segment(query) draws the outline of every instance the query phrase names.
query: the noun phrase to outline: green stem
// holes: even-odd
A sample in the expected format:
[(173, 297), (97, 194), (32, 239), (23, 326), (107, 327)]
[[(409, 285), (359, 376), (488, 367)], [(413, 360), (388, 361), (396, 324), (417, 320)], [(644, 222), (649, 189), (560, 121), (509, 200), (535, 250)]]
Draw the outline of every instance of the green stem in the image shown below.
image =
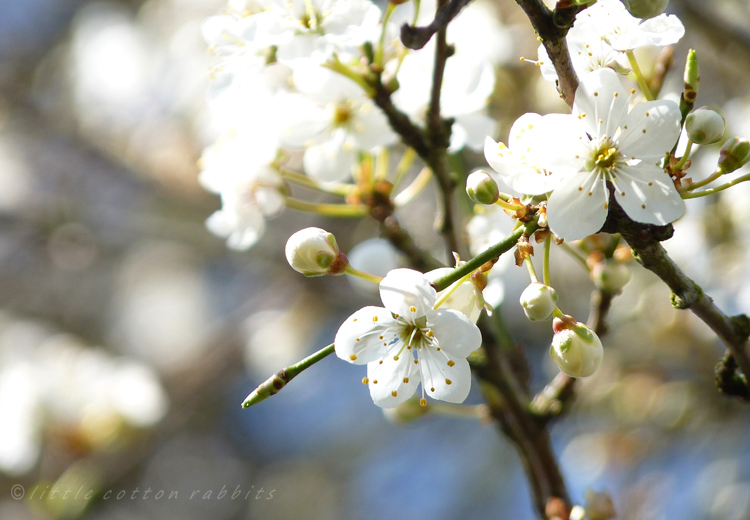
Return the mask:
[(293, 365), (286, 367), (269, 378), (248, 395), (242, 404), (242, 408), (247, 408), (256, 404), (279, 392), (285, 385), (300, 373), (323, 359), (331, 354), (335, 351), (335, 345), (331, 344)]
[(683, 199), (697, 198), (699, 197), (711, 195), (717, 193), (735, 185), (742, 182), (750, 180), (750, 174), (746, 174), (735, 179), (729, 182), (717, 187), (708, 189), (700, 192), (696, 192), (686, 193), (681, 195)]
[(635, 75), (640, 88), (645, 98), (649, 101), (653, 101), (654, 99), (653, 95), (650, 90), (642, 73), (632, 50), (626, 52), (627, 57)]
[(701, 181), (691, 184), (685, 187), (682, 191), (687, 192), (691, 191), (709, 184), (717, 179), (725, 173), (722, 168), (718, 168), (715, 172), (705, 179)]
[(563, 242), (561, 245), (565, 251), (569, 253), (573, 258), (583, 265), (586, 270), (590, 271), (589, 267), (585, 258), (580, 255), (575, 249), (566, 242)]
[(335, 204), (313, 203), (287, 197), (286, 196), (285, 201), (286, 206), (297, 210), (315, 213), (327, 216), (342, 217), (362, 217), (369, 215), (369, 206), (362, 204), (351, 205), (347, 204)]
[(551, 286), (550, 279), (550, 261), (551, 239), (552, 235), (551, 232), (547, 235), (544, 245), (543, 268), (543, 280), (545, 285)]
[(382, 22), (382, 28), (379, 41), (378, 48), (377, 48), (374, 61), (376, 66), (381, 67), (384, 65), (384, 52), (386, 31), (387, 27), (387, 23), (395, 8), (395, 4), (388, 2), (383, 18)]
[(336, 54), (334, 54), (331, 61), (325, 62), (322, 66), (340, 74), (352, 80), (362, 88), (367, 96), (374, 97), (376, 93), (375, 90), (362, 75), (356, 72), (346, 65), (341, 62)]
[(346, 268), (345, 273), (359, 278), (379, 284), (384, 279), (378, 276), (363, 272), (354, 268), (349, 264)]
[(460, 285), (465, 282), (470, 278), (473, 272), (467, 274), (460, 279), (457, 283), (452, 284), (452, 290), (448, 291), (434, 304), (433, 308), (437, 309), (449, 298), (451, 294), (457, 290)]
[(692, 140), (688, 138), (688, 142), (685, 151), (679, 161), (675, 164), (674, 169), (680, 171), (687, 161), (690, 155), (693, 144), (694, 144)]
[(532, 283), (538, 283), (538, 278), (530, 256), (525, 258), (525, 262)]
[(409, 186), (394, 197), (394, 206), (399, 207), (403, 207), (416, 197), (427, 185), (432, 177), (432, 170), (426, 166)]
[(434, 281), (433, 284), (440, 291), (450, 286), (451, 284), (480, 267), (485, 263), (505, 253), (514, 247), (522, 235), (531, 235), (538, 227), (537, 223), (532, 221), (517, 230), (503, 240), (492, 246), (465, 263), (444, 276)]
[(456, 418), (477, 419), (481, 420), (489, 416), (489, 410), (487, 405), (463, 405), (438, 402), (431, 402), (429, 405), (430, 411), (434, 414)]
[(515, 212), (516, 211), (523, 208), (523, 206), (521, 206), (514, 204), (509, 203), (505, 201), (504, 201), (501, 196), (495, 203), (497, 205), (505, 209), (507, 209)]
[(354, 186), (349, 184), (339, 183), (321, 183), (316, 180), (304, 175), (285, 169), (280, 169), (279, 171), (283, 179), (301, 186), (322, 192), (342, 196), (346, 196), (353, 192), (357, 188)]

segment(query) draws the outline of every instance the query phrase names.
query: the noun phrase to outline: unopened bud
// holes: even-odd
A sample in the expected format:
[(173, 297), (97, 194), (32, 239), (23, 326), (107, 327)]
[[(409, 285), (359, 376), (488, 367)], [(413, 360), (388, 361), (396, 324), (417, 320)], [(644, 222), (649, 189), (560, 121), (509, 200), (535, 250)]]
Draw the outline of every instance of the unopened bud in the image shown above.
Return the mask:
[(591, 277), (598, 289), (612, 293), (617, 293), (627, 284), (631, 277), (631, 272), (629, 267), (613, 259), (608, 259), (594, 265), (591, 271)]
[(520, 302), (528, 319), (532, 321), (544, 321), (550, 319), (555, 309), (558, 298), (557, 292), (551, 287), (539, 282), (533, 282), (521, 293)]
[(493, 178), (486, 172), (481, 169), (470, 174), (467, 179), (467, 193), (472, 200), (478, 203), (486, 205), (494, 204), (499, 199), (499, 189), (497, 184)]
[(712, 144), (718, 142), (723, 136), (726, 123), (723, 117), (713, 110), (707, 107), (701, 107), (690, 113), (686, 118), (685, 125), (688, 137), (696, 144)]
[(339, 251), (334, 235), (320, 228), (310, 227), (294, 233), (287, 242), (285, 251), (287, 259), (291, 267), (306, 276), (320, 276), (328, 274), (336, 275), (343, 274), (349, 263), (345, 255)]
[(699, 91), (700, 75), (695, 49), (688, 52), (684, 74), (684, 89), (680, 101), (680, 108), (682, 116), (685, 117), (694, 106)]
[(657, 16), (664, 12), (668, 4), (668, 0), (621, 0), (630, 14), (636, 18), (647, 19)]
[(726, 141), (722, 147), (719, 155), (718, 166), (725, 173), (733, 172), (747, 163), (750, 159), (750, 142), (746, 139), (738, 137), (734, 137)]
[(563, 372), (572, 377), (586, 377), (592, 375), (600, 365), (603, 355), (603, 348), (600, 340), (593, 330), (569, 316), (553, 319), (553, 329), (555, 333), (551, 344), (550, 353), (552, 358)]

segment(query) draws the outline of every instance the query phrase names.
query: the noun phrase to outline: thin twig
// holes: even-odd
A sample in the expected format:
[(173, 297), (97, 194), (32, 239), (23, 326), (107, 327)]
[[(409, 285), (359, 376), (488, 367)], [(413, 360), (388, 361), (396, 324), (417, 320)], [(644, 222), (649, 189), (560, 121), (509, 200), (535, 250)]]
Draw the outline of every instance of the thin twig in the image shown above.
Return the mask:
[(404, 24), (401, 28), (400, 34), (402, 43), (408, 48), (415, 50), (420, 49), (425, 46), (435, 33), (444, 28), (448, 25), (471, 0), (451, 0), (448, 4), (438, 9), (435, 18), (429, 25), (421, 27), (417, 27)]
[(568, 105), (572, 107), (578, 83), (578, 79), (573, 68), (569, 53), (565, 36), (572, 25), (576, 15), (582, 7), (572, 6), (563, 7), (559, 1), (558, 6), (553, 12), (540, 0), (516, 0), (528, 17), (546, 50), (558, 76), (558, 89), (561, 96)]

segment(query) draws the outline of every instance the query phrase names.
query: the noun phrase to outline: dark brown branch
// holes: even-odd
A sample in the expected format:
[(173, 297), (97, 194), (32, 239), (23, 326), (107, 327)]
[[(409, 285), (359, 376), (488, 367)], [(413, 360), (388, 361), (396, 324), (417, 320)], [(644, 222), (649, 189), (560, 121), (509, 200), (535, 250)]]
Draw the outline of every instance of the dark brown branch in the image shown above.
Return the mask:
[(416, 50), (420, 49), (425, 46), (435, 33), (445, 28), (471, 0), (451, 0), (449, 3), (441, 7), (437, 12), (435, 18), (429, 25), (421, 27), (417, 27), (404, 24), (401, 28), (400, 34), (402, 43), (408, 48)]
[(557, 499), (562, 500), (569, 512), (570, 503), (566, 487), (558, 466), (546, 426), (529, 412), (529, 401), (528, 392), (520, 380), (516, 377), (517, 369), (511, 365), (506, 346), (498, 344), (496, 335), (487, 318), (483, 317), (479, 323), (483, 336), (483, 341), (486, 358), (485, 363), (473, 365), (474, 372), (482, 383), (482, 387), (491, 415), (502, 431), (516, 446), (531, 487), (534, 503), (540, 518), (546, 518), (545, 511), (548, 501)]
[(609, 215), (603, 231), (611, 232), (618, 231), (631, 247), (638, 262), (658, 276), (673, 291), (672, 300), (673, 306), (680, 309), (689, 309), (710, 327), (725, 344), (737, 363), (745, 377), (745, 384), (750, 373), (750, 318), (744, 315), (730, 317), (723, 313), (714, 303), (712, 299), (673, 262), (659, 242), (670, 237), (673, 231), (671, 225), (661, 227), (633, 222), (619, 206), (615, 203), (610, 205)]
[(572, 107), (578, 83), (578, 79), (572, 65), (565, 37), (574, 20), (576, 15), (583, 8), (560, 1), (554, 11), (550, 11), (542, 0), (516, 0), (526, 14), (545, 48), (558, 76), (558, 89), (561, 96), (568, 105)]

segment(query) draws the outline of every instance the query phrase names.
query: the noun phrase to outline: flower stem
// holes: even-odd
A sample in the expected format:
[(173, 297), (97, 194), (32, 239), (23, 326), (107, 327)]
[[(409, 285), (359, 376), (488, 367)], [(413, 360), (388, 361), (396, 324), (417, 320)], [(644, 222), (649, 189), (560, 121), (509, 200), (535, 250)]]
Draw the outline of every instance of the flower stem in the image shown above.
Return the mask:
[(546, 239), (544, 244), (543, 267), (543, 280), (545, 285), (551, 286), (550, 279), (550, 261), (551, 239), (552, 235), (553, 234), (549, 233)]
[(286, 197), (285, 202), (286, 206), (297, 210), (315, 213), (327, 216), (342, 217), (361, 217), (369, 215), (369, 206), (362, 204), (357, 204), (353, 205), (345, 204), (335, 204), (313, 203), (296, 199), (290, 197)]
[(322, 192), (342, 196), (347, 196), (357, 188), (353, 185), (341, 183), (321, 183), (314, 179), (304, 175), (285, 169), (280, 169), (279, 171), (283, 179), (301, 186)]
[(448, 291), (437, 301), (433, 307), (435, 309), (439, 308), (450, 296), (455, 290), (457, 290), (460, 285), (468, 280), (474, 272), (471, 272), (462, 277), (457, 283), (452, 284), (452, 288)]
[(374, 59), (375, 66), (382, 67), (384, 63), (384, 55), (385, 39), (387, 27), (387, 23), (395, 8), (395, 4), (388, 2), (383, 18), (382, 22), (382, 28), (378, 45)]
[(360, 86), (369, 97), (375, 97), (375, 91), (373, 88), (362, 75), (356, 72), (339, 60), (338, 56), (334, 54), (331, 61), (322, 64), (322, 66), (350, 79)]
[(394, 179), (392, 183), (394, 188), (401, 182), (411, 166), (414, 160), (417, 155), (416, 151), (412, 147), (407, 147), (401, 159), (396, 167)]
[(626, 52), (627, 57), (635, 75), (640, 88), (646, 100), (650, 101), (654, 100), (653, 94), (648, 86), (635, 57), (634, 52), (631, 50)]
[(345, 273), (359, 278), (379, 284), (384, 278), (378, 276), (363, 272), (354, 268), (349, 264), (346, 268)]
[(535, 271), (531, 257), (526, 257), (525, 259), (525, 263), (527, 267), (531, 281), (534, 283), (538, 283), (538, 278)]
[(679, 161), (675, 164), (674, 169), (679, 171), (684, 166), (688, 159), (690, 155), (693, 144), (694, 144), (692, 140), (688, 138), (686, 149)]
[(440, 291), (450, 286), (451, 284), (477, 269), (490, 260), (496, 258), (510, 250), (515, 246), (522, 235), (530, 235), (539, 228), (535, 221), (532, 221), (516, 230), (509, 236), (484, 251), (446, 275), (438, 279), (433, 282), (439, 292)]
[(566, 242), (563, 242), (561, 245), (565, 251), (569, 253), (573, 258), (583, 265), (586, 270), (590, 272), (586, 259), (579, 254), (575, 249)]
[(394, 197), (394, 205), (397, 207), (403, 207), (416, 197), (427, 185), (432, 177), (432, 170), (426, 166), (409, 186)]
[(335, 351), (335, 344), (331, 344), (295, 364), (287, 367), (276, 373), (265, 381), (246, 397), (242, 404), (242, 408), (247, 408), (256, 404), (279, 392), (285, 385), (300, 373), (323, 359)]
[(701, 181), (691, 184), (685, 187), (682, 191), (687, 192), (691, 191), (695, 189), (699, 188), (711, 183), (725, 173), (722, 168), (718, 168), (715, 172), (705, 179)]
[(489, 410), (487, 405), (463, 405), (439, 402), (432, 402), (429, 404), (430, 410), (433, 414), (457, 418), (475, 419), (482, 420), (489, 416)]
[(731, 181), (717, 187), (708, 189), (700, 192), (694, 192), (681, 194), (682, 198), (685, 199), (696, 198), (711, 195), (717, 193), (742, 182), (750, 180), (750, 173), (739, 177)]
[(518, 210), (523, 208), (523, 206), (518, 205), (506, 202), (506, 201), (502, 199), (502, 197), (495, 202), (495, 204), (503, 208), (514, 212)]

